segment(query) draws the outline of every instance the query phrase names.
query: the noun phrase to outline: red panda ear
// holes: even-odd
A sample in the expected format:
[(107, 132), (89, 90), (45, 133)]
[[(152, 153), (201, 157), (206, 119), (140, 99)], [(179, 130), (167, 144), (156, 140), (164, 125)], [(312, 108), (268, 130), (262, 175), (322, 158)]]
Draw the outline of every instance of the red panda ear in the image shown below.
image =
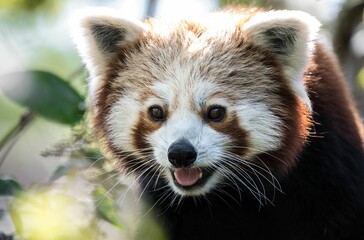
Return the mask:
[(75, 12), (70, 19), (69, 23), (71, 36), (90, 74), (89, 89), (90, 94), (92, 95), (97, 85), (98, 77), (103, 74), (110, 59), (114, 54), (118, 47), (128, 44), (137, 40), (140, 35), (144, 32), (144, 24), (140, 21), (126, 18), (122, 18), (116, 10), (105, 8), (89, 7)]
[(314, 47), (314, 41), (320, 26), (320, 24), (315, 18), (308, 14), (300, 11), (293, 11), (282, 10), (278, 11), (271, 11), (260, 13), (254, 16), (244, 24), (243, 29), (254, 43), (270, 51), (277, 56), (277, 59), (281, 62), (285, 74), (297, 96), (301, 98), (311, 110), (311, 104), (302, 81), (302, 74)]

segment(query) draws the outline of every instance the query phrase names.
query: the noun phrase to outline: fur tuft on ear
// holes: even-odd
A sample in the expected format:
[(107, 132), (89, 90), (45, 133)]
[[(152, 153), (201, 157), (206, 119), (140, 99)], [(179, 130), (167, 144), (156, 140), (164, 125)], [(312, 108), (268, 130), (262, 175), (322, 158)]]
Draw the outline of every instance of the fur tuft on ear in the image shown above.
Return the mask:
[(118, 48), (124, 45), (126, 45), (137, 40), (140, 35), (144, 32), (145, 26), (141, 21), (128, 18), (123, 18), (116, 10), (112, 9), (96, 7), (89, 7), (73, 13), (69, 20), (69, 25), (71, 36), (75, 44), (84, 63), (90, 74), (89, 87), (89, 93), (92, 96), (96, 88), (99, 76), (104, 72), (108, 62)]
[(314, 48), (314, 41), (321, 25), (314, 17), (306, 13), (299, 11), (278, 10), (260, 13), (254, 16), (244, 24), (243, 29), (247, 33), (248, 37), (252, 39), (254, 43), (271, 51), (275, 54), (282, 65), (287, 78), (290, 82), (292, 88), (295, 92), (297, 96), (301, 98), (306, 104), (309, 109), (312, 110), (311, 103), (309, 99), (302, 80), (303, 71)]

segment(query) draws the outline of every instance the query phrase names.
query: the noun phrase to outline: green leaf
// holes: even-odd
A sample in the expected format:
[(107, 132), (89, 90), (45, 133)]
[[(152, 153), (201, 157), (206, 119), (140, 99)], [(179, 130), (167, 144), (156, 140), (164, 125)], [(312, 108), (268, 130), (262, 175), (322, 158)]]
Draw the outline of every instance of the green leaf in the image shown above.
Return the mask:
[(6, 96), (15, 102), (48, 119), (65, 124), (74, 124), (80, 121), (83, 117), (85, 109), (84, 108), (85, 105), (82, 97), (65, 81), (59, 77), (51, 73), (42, 71), (27, 71), (23, 72), (18, 72), (0, 76), (0, 90), (3, 91)]
[(22, 191), (23, 190), (19, 183), (18, 184), (15, 180), (9, 179), (0, 179), (0, 196), (11, 196), (16, 195)]
[(358, 74), (357, 77), (358, 84), (361, 90), (364, 90), (364, 67), (362, 68), (361, 69)]
[(165, 231), (163, 230), (161, 226), (162, 226), (156, 217), (156, 215), (147, 214), (147, 215), (142, 218), (141, 221), (138, 226), (135, 237), (132, 239), (137, 240), (143, 239), (158, 240), (165, 240), (167, 239)]
[(0, 221), (3, 219), (6, 214), (6, 210), (2, 209), (0, 209)]
[(219, 0), (219, 5), (222, 6), (227, 6), (231, 5), (232, 6), (236, 5), (239, 6), (244, 5), (248, 6), (254, 4), (256, 6), (260, 6), (264, 7), (265, 6), (269, 6), (267, 5), (269, 1), (265, 0)]
[(116, 213), (118, 210), (115, 204), (114, 203), (113, 199), (109, 198), (106, 191), (103, 187), (99, 186), (94, 190), (93, 195), (96, 202), (96, 212), (99, 217), (105, 220), (121, 230), (123, 230), (123, 228), (120, 223), (117, 217)]

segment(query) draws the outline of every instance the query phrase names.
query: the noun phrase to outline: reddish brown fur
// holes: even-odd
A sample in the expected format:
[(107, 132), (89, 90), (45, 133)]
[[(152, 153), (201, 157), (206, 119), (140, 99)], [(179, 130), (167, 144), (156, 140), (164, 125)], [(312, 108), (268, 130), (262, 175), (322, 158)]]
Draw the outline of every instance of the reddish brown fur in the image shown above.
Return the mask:
[(239, 127), (239, 120), (235, 113), (232, 113), (230, 117), (224, 121), (220, 123), (210, 122), (209, 123), (210, 126), (217, 131), (222, 133), (228, 136), (232, 139), (233, 144), (231, 147), (231, 151), (236, 154), (243, 156), (247, 151), (250, 144), (248, 140), (249, 139), (248, 137), (249, 133), (243, 129)]
[(129, 45), (119, 49), (119, 54), (117, 55), (109, 62), (108, 69), (105, 74), (101, 79), (97, 90), (96, 91), (95, 101), (91, 107), (92, 123), (96, 136), (101, 146), (104, 150), (104, 152), (112, 158), (117, 158), (121, 157), (120, 152), (112, 143), (109, 137), (108, 129), (106, 125), (106, 120), (110, 113), (111, 108), (117, 100), (120, 95), (125, 89), (118, 87), (114, 88), (114, 82), (118, 75), (126, 66), (124, 60), (127, 53), (129, 49), (133, 49), (136, 45), (132, 46)]
[[(333, 127), (343, 135), (349, 138), (351, 142), (356, 143), (364, 142), (364, 130), (362, 122), (355, 108), (350, 96), (345, 79), (335, 58), (330, 54), (321, 46), (317, 44), (316, 50), (305, 72), (304, 79), (314, 105), (316, 111), (330, 119), (336, 119), (332, 121)], [(321, 134), (324, 138), (324, 133), (316, 133), (320, 136)], [(353, 127), (352, 123), (356, 123)]]
[[(163, 123), (164, 122), (155, 122), (151, 120), (147, 113), (141, 113), (140, 117), (133, 130), (133, 135), (132, 137), (134, 141), (135, 146), (143, 152), (145, 152), (145, 149), (148, 149), (150, 146), (146, 140), (146, 137), (151, 133), (155, 131), (161, 127)], [(151, 153), (151, 150), (146, 151)]]

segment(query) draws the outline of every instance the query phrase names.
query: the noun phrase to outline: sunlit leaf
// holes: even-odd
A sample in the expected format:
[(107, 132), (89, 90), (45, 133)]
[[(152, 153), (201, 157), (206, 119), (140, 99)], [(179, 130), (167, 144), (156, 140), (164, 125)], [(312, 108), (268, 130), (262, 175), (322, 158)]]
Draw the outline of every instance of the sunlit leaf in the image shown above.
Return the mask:
[(98, 234), (98, 230), (94, 224), (94, 218), (88, 206), (83, 202), (70, 195), (59, 193), (49, 190), (43, 191), (29, 191), (15, 198), (11, 203), (9, 209), (9, 213), (17, 233), (20, 237), (20, 239), (33, 240), (47, 239), (48, 240), (60, 240), (71, 239), (84, 240), (95, 239), (94, 237)]
[[(3, 219), (6, 213), (7, 212), (3, 209), (0, 209), (0, 220)], [(0, 237), (0, 239), (1, 239), (1, 238)]]
[(153, 211), (150, 211), (151, 207), (152, 206), (146, 205), (144, 211), (146, 211), (146, 213), (139, 223), (134, 240), (144, 239), (159, 240), (167, 240), (166, 233), (161, 226), (162, 226), (158, 219)]
[(78, 122), (83, 118), (84, 112), (84, 102), (82, 97), (65, 81), (59, 77), (51, 73), (42, 71), (27, 71), (25, 72), (18, 72), (0, 76), (0, 90), (4, 92), (5, 95), (15, 102), (48, 119), (65, 124), (74, 124)]
[(364, 68), (362, 68), (359, 72), (357, 76), (358, 86), (359, 84), (360, 89), (364, 91)]
[(33, 0), (29, 1), (21, 0), (0, 0), (0, 7), (9, 8), (14, 8), (16, 7), (20, 9), (32, 10), (40, 6), (46, 2), (48, 1), (46, 0)]
[(72, 166), (66, 165), (60, 165), (54, 172), (49, 180), (54, 181), (60, 178), (61, 177), (66, 175), (69, 174), (72, 169)]
[(118, 220), (116, 212), (117, 212), (116, 206), (112, 198), (107, 197), (107, 193), (105, 189), (104, 188), (99, 186), (94, 191), (94, 196), (96, 203), (97, 208), (96, 206), (97, 215), (103, 219), (110, 223), (119, 229), (122, 230), (123, 228)]
[(55, 10), (60, 8), (64, 2), (65, 1), (44, 0), (0, 0), (0, 8), (3, 9), (11, 10), (15, 10), (18, 12), (32, 12), (37, 10), (50, 11)]
[(268, 1), (266, 0), (219, 0), (220, 7), (221, 6), (238, 5), (250, 5), (254, 4), (256, 6), (266, 6)]
[(9, 179), (0, 179), (0, 196), (12, 196), (17, 194), (21, 192), (22, 190), (22, 188), (19, 183), (18, 184), (15, 180)]

